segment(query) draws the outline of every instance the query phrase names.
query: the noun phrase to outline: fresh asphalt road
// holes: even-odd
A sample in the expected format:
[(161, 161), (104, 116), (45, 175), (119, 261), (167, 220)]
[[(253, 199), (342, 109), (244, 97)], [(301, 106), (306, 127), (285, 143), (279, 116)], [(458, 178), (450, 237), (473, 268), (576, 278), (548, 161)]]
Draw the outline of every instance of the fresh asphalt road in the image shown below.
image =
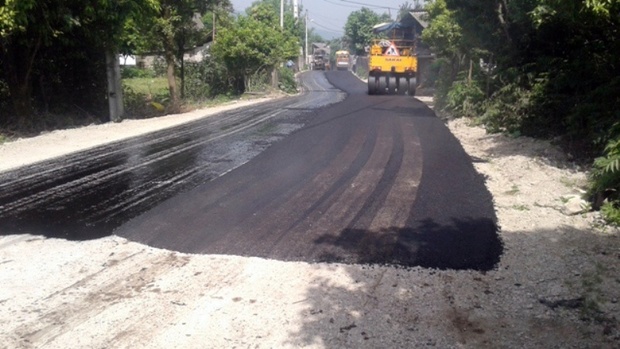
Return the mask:
[[(348, 72), (308, 72), (302, 76), (309, 91), (300, 97), (244, 112), (243, 117), (226, 115), (166, 133), (166, 140), (152, 136), (111, 145), (97, 152), (107, 161), (76, 160), (76, 165), (62, 170), (68, 180), (42, 179), (32, 172), (33, 182), (13, 184), (12, 197), (0, 197), (0, 222), (16, 232), (37, 229), (46, 235), (80, 239), (90, 237), (80, 233), (89, 230), (100, 236), (112, 233), (153, 246), (189, 253), (227, 254), (309, 262), (379, 263), (447, 269), (489, 270), (497, 264), (502, 253), (491, 196), (468, 156), (444, 124), (421, 102), (408, 96), (367, 96), (365, 85)], [(18, 173), (0, 174), (0, 186), (21, 177)], [(246, 142), (232, 155), (225, 155), (240, 142)], [(149, 140), (154, 142), (148, 149), (137, 147)], [(62, 171), (50, 162), (51, 171)], [(250, 155), (236, 161), (246, 150)], [(343, 101), (339, 90), (348, 94)], [(61, 190), (53, 189), (55, 185), (66, 186)], [(60, 197), (68, 192), (80, 194)], [(226, 163), (228, 168), (213, 168)], [(104, 157), (115, 152), (117, 157)], [(39, 187), (32, 183), (48, 183)]]

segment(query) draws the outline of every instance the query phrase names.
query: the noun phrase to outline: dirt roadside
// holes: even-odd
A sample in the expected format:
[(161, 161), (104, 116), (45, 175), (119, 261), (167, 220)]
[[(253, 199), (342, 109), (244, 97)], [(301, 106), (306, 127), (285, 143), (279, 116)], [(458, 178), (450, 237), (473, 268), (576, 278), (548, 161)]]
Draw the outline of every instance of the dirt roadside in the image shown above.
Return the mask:
[[(487, 178), (487, 185), (494, 198), (505, 252), (497, 269), (486, 273), (467, 271), (443, 271), (415, 268), (406, 270), (382, 266), (295, 263), (235, 256), (182, 254), (148, 247), (113, 236), (91, 241), (77, 242), (26, 235), (0, 236), (0, 348), (203, 348), (255, 347), (260, 348), (331, 348), (335, 347), (368, 348), (434, 347), (441, 348), (617, 348), (620, 341), (620, 272), (620, 231), (602, 225), (596, 213), (581, 213), (570, 205), (585, 182), (585, 174), (567, 162), (559, 151), (546, 142), (486, 134), (482, 128), (469, 126), (465, 120), (452, 120), (447, 125), (473, 159), (477, 170)], [(212, 111), (61, 131), (0, 145), (0, 171), (105, 142), (121, 134), (125, 137), (202, 117)]]

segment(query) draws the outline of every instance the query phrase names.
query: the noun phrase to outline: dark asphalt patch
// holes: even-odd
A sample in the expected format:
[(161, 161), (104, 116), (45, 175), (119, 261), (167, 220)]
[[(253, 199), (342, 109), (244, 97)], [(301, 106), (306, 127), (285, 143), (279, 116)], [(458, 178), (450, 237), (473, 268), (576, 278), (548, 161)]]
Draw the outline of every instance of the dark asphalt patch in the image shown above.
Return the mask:
[[(245, 165), (220, 178), (200, 186), (188, 193), (171, 199), (118, 229), (116, 234), (150, 245), (189, 253), (222, 254), (269, 258), (287, 261), (364, 263), (460, 270), (490, 270), (497, 264), (502, 253), (491, 196), (459, 142), (423, 103), (406, 96), (366, 96), (364, 85), (348, 72), (326, 72), (328, 79), (348, 93), (349, 97), (341, 103), (322, 109), (311, 118), (306, 126), (264, 152)], [(369, 228), (383, 207), (396, 179), (405, 151), (411, 151), (411, 137), (420, 138), (423, 169), (415, 198), (409, 198), (402, 204), (412, 206), (402, 208), (410, 213), (404, 227), (390, 226), (375, 230)], [(374, 184), (358, 193), (349, 189), (356, 186), (356, 177), (379, 170), (370, 163), (373, 153), (379, 146), (391, 149), (381, 173)], [(404, 122), (413, 122), (415, 135), (404, 134), (399, 127)], [(357, 136), (365, 138), (358, 148), (346, 151), (348, 143)], [(341, 202), (350, 193), (364, 197), (363, 201)], [(335, 159), (351, 151), (346, 162), (338, 163)]]
[[(502, 251), (492, 197), (458, 141), (428, 107), (408, 96), (367, 96), (365, 85), (348, 72), (325, 72), (329, 81), (349, 95), (344, 102), (309, 112), (307, 107), (277, 107), (298, 113), (282, 120), (282, 124), (303, 123), (304, 128), (281, 134), (276, 127), (260, 126), (252, 132), (242, 134), (231, 142), (209, 143), (184, 150), (183, 133), (200, 125), (194, 124), (173, 132), (166, 130), (168, 138), (145, 137), (95, 150), (75, 158), (71, 156), (59, 159), (69, 165), (62, 167), (55, 161), (0, 175), (0, 185), (31, 176), (36, 180), (23, 182), (8, 200), (0, 194), (0, 232), (4, 234), (25, 232), (72, 239), (89, 239), (113, 233), (152, 246), (190, 253), (223, 254), (270, 258), (288, 261), (366, 263), (445, 269), (491, 270), (499, 261)], [(404, 198), (402, 210), (409, 215), (403, 225), (387, 225), (378, 229), (369, 228), (382, 210), (397, 180), (406, 154), (411, 155), (412, 139), (419, 139), (422, 169), (415, 197)], [(1, 213), (3, 207), (45, 191), (48, 182), (61, 187), (82, 179), (86, 186), (49, 192), (49, 198), (35, 205), (24, 203), (23, 210)], [(98, 181), (106, 170), (164, 156), (166, 161), (119, 171), (111, 182)], [(233, 147), (257, 152), (244, 166), (236, 167), (225, 155)], [(208, 136), (213, 126), (199, 136), (189, 136), (189, 143)], [(235, 124), (219, 124), (217, 130), (242, 125), (237, 119)], [(361, 183), (359, 178), (372, 175), (376, 183)], [(414, 134), (406, 134), (401, 125), (412, 125)], [(389, 150), (384, 160), (375, 153)], [(322, 72), (311, 72), (310, 77), (324, 76)], [(328, 88), (320, 96), (338, 92)], [(220, 177), (225, 168), (235, 169)], [(45, 177), (35, 175), (50, 170)], [(248, 138), (261, 133), (259, 139)]]

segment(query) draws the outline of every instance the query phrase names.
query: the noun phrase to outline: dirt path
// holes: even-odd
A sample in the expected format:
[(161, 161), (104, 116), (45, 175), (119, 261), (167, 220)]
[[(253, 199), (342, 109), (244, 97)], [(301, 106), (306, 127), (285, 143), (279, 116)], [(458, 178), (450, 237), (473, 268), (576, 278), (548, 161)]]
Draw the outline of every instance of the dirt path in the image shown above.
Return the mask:
[[(75, 242), (28, 235), (0, 236), (0, 348), (103, 348), (191, 348), (195, 347), (324, 348), (342, 347), (371, 348), (435, 347), (440, 348), (615, 348), (620, 341), (620, 330), (616, 319), (620, 318), (620, 242), (618, 231), (600, 225), (596, 213), (567, 214), (569, 198), (585, 183), (585, 175), (570, 166), (550, 144), (523, 138), (515, 139), (485, 134), (483, 129), (468, 126), (464, 120), (449, 121), (449, 127), (475, 161), (476, 169), (488, 178), (487, 185), (494, 198), (505, 252), (497, 269), (489, 272), (443, 271), (415, 268), (407, 270), (380, 266), (299, 263), (218, 255), (196, 255), (168, 252), (113, 237), (83, 242)], [(0, 162), (4, 169), (27, 163), (29, 155), (49, 149), (51, 157), (70, 150), (76, 138), (81, 148), (110, 136), (106, 125), (49, 134), (0, 146)], [(183, 116), (118, 124), (121, 129), (166, 127), (168, 119), (176, 121)]]

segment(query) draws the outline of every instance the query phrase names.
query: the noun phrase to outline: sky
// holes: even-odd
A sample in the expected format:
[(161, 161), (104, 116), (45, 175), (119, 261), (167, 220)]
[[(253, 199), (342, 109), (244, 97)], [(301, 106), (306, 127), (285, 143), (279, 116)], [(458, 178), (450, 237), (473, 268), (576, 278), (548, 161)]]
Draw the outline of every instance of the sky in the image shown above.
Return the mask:
[[(359, 10), (363, 7), (368, 8), (380, 14), (389, 12), (394, 20), (400, 6), (405, 3), (413, 4), (414, 0), (298, 0), (304, 10), (308, 10), (309, 28), (314, 28), (316, 32), (326, 39), (330, 39), (344, 35), (344, 25), (350, 13)], [(245, 13), (245, 9), (251, 5), (255, 0), (231, 0), (236, 13)]]

